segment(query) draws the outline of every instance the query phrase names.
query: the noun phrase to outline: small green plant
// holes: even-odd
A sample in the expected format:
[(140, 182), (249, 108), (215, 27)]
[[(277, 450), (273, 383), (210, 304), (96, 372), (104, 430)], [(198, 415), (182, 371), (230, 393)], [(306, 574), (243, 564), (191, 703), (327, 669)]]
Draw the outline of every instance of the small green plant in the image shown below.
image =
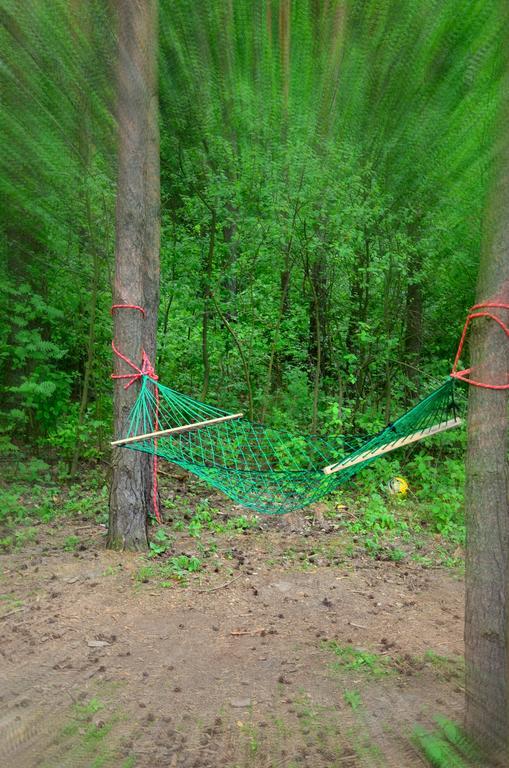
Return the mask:
[(0, 538), (0, 550), (7, 552), (14, 548), (15, 544), (15, 539), (13, 535), (10, 535)]
[(337, 671), (359, 671), (368, 673), (378, 677), (389, 674), (391, 670), (390, 665), (390, 659), (349, 645), (345, 646), (340, 645), (337, 641), (323, 641), (323, 647), (333, 653), (339, 659), (331, 666)]
[(42, 460), (37, 458), (32, 458), (24, 462), (20, 462), (17, 468), (17, 478), (21, 481), (32, 483), (51, 480), (49, 472), (50, 468), (48, 464)]
[(217, 552), (218, 547), (216, 542), (211, 542), (207, 544), (198, 541), (197, 545), (197, 549), (199, 553), (202, 557), (209, 557)]
[(345, 702), (355, 711), (361, 706), (361, 697), (359, 692), (355, 690), (345, 690), (343, 694), (343, 698)]
[[(11, 611), (23, 607), (23, 600), (16, 598), (12, 595), (8, 594), (0, 594), (0, 613), (7, 613)], [(5, 607), (5, 611), (1, 609)]]
[(81, 718), (85, 718), (87, 716), (95, 714), (104, 708), (104, 704), (98, 699), (94, 697), (84, 704), (76, 704), (75, 707), (76, 715)]
[[(61, 728), (58, 734), (58, 748), (62, 761), (58, 760), (58, 764), (73, 765), (86, 765), (90, 768), (104, 768), (109, 765), (128, 767), (134, 768), (135, 762), (133, 754), (126, 758), (124, 752), (122, 756), (114, 745), (119, 739), (115, 739), (112, 745), (108, 745), (108, 738), (118, 722), (124, 718), (118, 713), (107, 712), (110, 707), (94, 696), (90, 700), (74, 704), (69, 721)], [(41, 764), (41, 768), (52, 768), (55, 764), (54, 759), (50, 758)]]
[(126, 758), (122, 763), (120, 768), (135, 768), (136, 764), (136, 756), (132, 755)]
[(424, 661), (431, 665), (439, 677), (445, 680), (462, 680), (464, 673), (464, 661), (462, 657), (450, 657), (439, 655), (429, 648), (424, 655)]
[(119, 564), (114, 566), (112, 565), (108, 566), (103, 572), (102, 575), (106, 577), (109, 576), (113, 576), (121, 572), (122, 570), (122, 566), (123, 565)]
[(35, 541), (37, 534), (37, 529), (33, 527), (20, 527), (19, 529), (8, 535), (0, 539), (0, 550), (8, 551), (21, 549), (28, 543)]
[(247, 744), (250, 755), (253, 756), (259, 751), (260, 744), (258, 731), (254, 725), (248, 723), (241, 726), (242, 733), (244, 734), (247, 739)]
[[(198, 572), (202, 567), (202, 562), (197, 556), (188, 556), (184, 554), (170, 558), (169, 560), (165, 565), (161, 567), (161, 575), (164, 576), (179, 580), (185, 580), (189, 574)], [(168, 585), (163, 582), (163, 586)]]
[(102, 522), (106, 522), (107, 516), (107, 507), (108, 489), (103, 477), (102, 483), (96, 482), (92, 472), (87, 478), (87, 485), (77, 484), (71, 485), (68, 490), (67, 494), (61, 501), (59, 507), (54, 509), (54, 515), (58, 514), (78, 516), (84, 519), (98, 519)]
[(257, 521), (254, 519), (250, 519), (243, 515), (242, 515), (229, 519), (226, 525), (226, 530), (237, 531), (243, 531), (251, 529), (257, 527)]
[(149, 544), (151, 557), (156, 557), (164, 554), (171, 549), (174, 543), (173, 538), (168, 535), (164, 528), (158, 528)]
[(136, 582), (141, 583), (147, 583), (156, 576), (156, 566), (152, 565), (144, 564), (136, 571), (135, 578)]
[(80, 543), (79, 537), (75, 535), (71, 535), (64, 540), (63, 549), (68, 552), (72, 552), (76, 551)]
[(198, 557), (181, 554), (169, 558), (163, 561), (148, 563), (143, 563), (138, 569), (135, 575), (135, 579), (137, 583), (147, 583), (156, 579), (160, 581), (161, 586), (166, 587), (173, 586), (175, 581), (185, 581), (189, 575), (200, 571), (203, 566), (202, 560)]

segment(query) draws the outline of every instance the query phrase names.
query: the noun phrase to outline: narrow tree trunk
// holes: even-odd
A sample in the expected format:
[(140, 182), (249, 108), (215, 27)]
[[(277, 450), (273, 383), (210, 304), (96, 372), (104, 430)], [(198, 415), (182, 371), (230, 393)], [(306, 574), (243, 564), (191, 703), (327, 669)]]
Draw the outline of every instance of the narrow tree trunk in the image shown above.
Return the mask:
[(318, 294), (311, 278), (311, 283), (313, 292), (314, 314), (314, 320), (316, 339), (315, 369), (314, 374), (313, 399), (312, 420), (311, 430), (314, 434), (317, 430), (318, 414), (318, 402), (319, 398), (322, 364), (322, 329), (320, 307)]
[(249, 363), (240, 340), (227, 318), (221, 309), (213, 293), (211, 291), (209, 294), (215, 308), (225, 327), (231, 335), (238, 350), (241, 360), (243, 366), (246, 384), (248, 400), (248, 409), (249, 419), (253, 421), (254, 413), (254, 406)]
[(214, 209), (212, 212), (209, 234), (209, 243), (206, 258), (202, 267), (202, 297), (203, 301), (202, 324), (202, 350), (203, 374), (203, 383), (201, 397), (204, 402), (208, 394), (210, 375), (210, 364), (208, 344), (208, 327), (210, 315), (210, 295), (216, 231), (216, 213)]
[[(411, 382), (407, 389), (407, 394), (411, 399), (417, 390), (420, 382), (419, 375), (423, 336), (423, 306), (422, 287), (418, 277), (409, 284), (407, 289), (406, 306), (406, 328), (404, 342), (404, 348), (405, 360), (412, 366), (407, 369), (408, 378)], [(421, 258), (413, 262), (414, 273), (420, 271), (421, 267)]]
[[(509, 470), (508, 463), (509, 436), (508, 417), (508, 391), (495, 391), (471, 386), (469, 393), (466, 505), (467, 542), (466, 561), (465, 663), (466, 667), (466, 730), (492, 754), (502, 760), (501, 765), (507, 765), (509, 756), (508, 637)], [(486, 234), (481, 260), (477, 296), (479, 302), (496, 299), (509, 304), (509, 153), (506, 150), (501, 171), (492, 191), (492, 203), (485, 226)], [(477, 379), (488, 382), (506, 382), (509, 368), (509, 343), (499, 326), (490, 319), (474, 320), (471, 344), (471, 361)], [(493, 310), (505, 322), (509, 322), (509, 310)]]
[(274, 335), (269, 362), (268, 379), (271, 392), (276, 392), (282, 387), (283, 379), (284, 354), (277, 349), (279, 341), (280, 333), (282, 324), (288, 316), (290, 305), (289, 298), (291, 275), (291, 270), (289, 267), (289, 261), (287, 258), (285, 267), (280, 274), (281, 296), (280, 310), (277, 323), (276, 334)]
[[(279, 361), (277, 357), (277, 348), (279, 341), (282, 324), (289, 308), (289, 297), (292, 272), (295, 261), (292, 257), (292, 252), (297, 218), (300, 208), (300, 201), (296, 199), (293, 211), (289, 234), (286, 244), (283, 268), (280, 273), (281, 288), (279, 310), (272, 338), (267, 375), (262, 407), (261, 416), (262, 422), (265, 417), (270, 391), (277, 389), (276, 385), (278, 377), (282, 375), (282, 371), (278, 370), (279, 366)], [(302, 188), (305, 168), (303, 167), (301, 173), (297, 197)]]
[(279, 7), (279, 36), (280, 56), (281, 78), (282, 116), (282, 136), (283, 144), (286, 143), (288, 130), (288, 113), (290, 86), (290, 45), (291, 23), (291, 0), (280, 0)]
[(91, 290), (89, 324), (88, 328), (87, 349), (87, 356), (85, 364), (81, 397), (76, 433), (76, 441), (71, 463), (70, 472), (73, 478), (76, 474), (81, 453), (82, 442), (81, 437), (81, 428), (83, 424), (89, 400), (90, 382), (94, 360), (95, 340), (95, 332), (100, 266), (99, 257), (95, 243), (93, 246), (93, 272)]
[[(146, 350), (151, 360), (155, 361), (157, 313), (159, 296), (159, 158), (157, 92), (157, 0), (118, 0), (118, 94), (119, 154), (116, 223), (116, 267), (114, 293), (114, 304), (137, 304), (145, 309), (146, 316), (134, 309), (117, 309), (114, 314), (114, 337), (117, 348), (137, 365), (141, 364), (142, 349)], [(114, 456), (108, 539), (108, 547), (118, 549), (143, 550), (147, 548), (147, 520), (152, 494), (150, 457), (138, 451), (116, 449)], [(126, 420), (139, 390), (139, 383), (124, 390), (124, 381), (115, 381), (114, 408), (115, 435), (119, 436), (125, 428)], [(125, 371), (123, 364), (116, 360), (115, 369)]]

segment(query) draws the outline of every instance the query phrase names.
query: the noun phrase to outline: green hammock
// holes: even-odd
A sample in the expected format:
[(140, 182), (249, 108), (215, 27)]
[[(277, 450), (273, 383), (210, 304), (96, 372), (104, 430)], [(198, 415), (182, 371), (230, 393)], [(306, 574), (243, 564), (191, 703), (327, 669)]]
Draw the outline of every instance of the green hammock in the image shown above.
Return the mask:
[(242, 417), (200, 402), (162, 385), (144, 374), (139, 394), (131, 412), (125, 437), (112, 444), (156, 455), (192, 473), (218, 489), (241, 505), (266, 514), (283, 514), (302, 508), (320, 499), (347, 481), (361, 469), (386, 453), (461, 424), (455, 397), (455, 383), (452, 378), (389, 426), (374, 436), (322, 436), (298, 435), (254, 423)]

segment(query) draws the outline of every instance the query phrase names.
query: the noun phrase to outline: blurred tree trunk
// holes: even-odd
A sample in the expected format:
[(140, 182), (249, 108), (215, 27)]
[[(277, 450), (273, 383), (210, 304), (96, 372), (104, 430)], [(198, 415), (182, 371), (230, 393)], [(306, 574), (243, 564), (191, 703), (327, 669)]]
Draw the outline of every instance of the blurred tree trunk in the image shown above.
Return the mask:
[[(157, 0), (118, 0), (118, 79), (117, 112), (119, 131), (119, 152), (116, 221), (116, 267), (114, 293), (114, 304), (140, 304), (145, 310), (146, 316), (133, 309), (116, 310), (114, 314), (114, 337), (117, 348), (140, 367), (143, 348), (155, 362), (157, 318), (159, 298), (159, 148), (157, 82)], [(140, 452), (116, 448), (114, 456), (108, 539), (108, 548), (142, 550), (147, 548), (147, 520), (151, 499), (151, 458)], [(114, 407), (115, 433), (119, 437), (125, 427), (126, 419), (139, 391), (138, 383), (126, 390), (121, 379), (115, 382)], [(124, 366), (115, 360), (115, 369), (125, 371)]]
[[(508, 455), (509, 443), (508, 408), (509, 392), (492, 390), (471, 386), (469, 393), (466, 504), (467, 545), (466, 564), (465, 662), (466, 668), (466, 730), (491, 754), (502, 760), (501, 765), (507, 765), (509, 755), (508, 644), (508, 623), (509, 479)], [(491, 203), (485, 221), (485, 233), (477, 290), (477, 301), (498, 300), (509, 304), (509, 145), (506, 140), (498, 175), (492, 190)], [(476, 379), (491, 383), (506, 382), (509, 368), (509, 342), (496, 322), (485, 318), (474, 321), (471, 340), (471, 360)], [(505, 322), (509, 322), (509, 310), (495, 309), (494, 313)]]
[(203, 301), (202, 322), (202, 350), (203, 372), (203, 382), (201, 396), (202, 401), (206, 400), (208, 393), (210, 377), (210, 364), (208, 340), (208, 334), (210, 314), (210, 297), (216, 233), (216, 211), (212, 209), (209, 231), (209, 239), (208, 248), (202, 264), (202, 297)]
[(407, 384), (405, 388), (407, 401), (412, 402), (419, 390), (420, 384), (420, 370), (423, 345), (424, 321), (424, 306), (425, 288), (422, 281), (423, 257), (419, 245), (419, 241), (422, 236), (422, 225), (424, 214), (419, 205), (415, 217), (409, 227), (409, 233), (417, 249), (410, 257), (408, 268), (409, 272), (409, 278), (407, 286), (405, 311), (406, 323), (403, 343), (404, 359), (407, 366), (406, 371)]
[[(88, 302), (88, 312), (89, 318), (86, 345), (86, 357), (84, 365), (74, 449), (70, 464), (70, 475), (75, 478), (82, 451), (82, 428), (85, 418), (89, 401), (90, 387), (95, 356), (95, 338), (98, 296), (100, 279), (100, 265), (99, 254), (94, 235), (93, 219), (91, 209), (90, 168), (92, 157), (92, 150), (90, 126), (91, 117), (90, 96), (85, 87), (82, 80), (88, 64), (86, 57), (82, 55), (79, 59), (80, 69), (80, 77), (76, 85), (76, 99), (77, 103), (76, 120), (77, 143), (80, 162), (80, 180), (79, 199), (85, 215), (78, 227), (77, 235), (80, 252), (80, 260), (92, 256), (92, 275), (90, 285), (90, 296)], [(93, 48), (91, 44), (92, 26), (92, 19), (89, 8), (85, 7), (77, 0), (71, 2), (71, 12), (74, 24), (72, 32), (77, 50), (80, 50), (79, 43), (80, 35), (87, 41), (85, 50), (88, 54)]]
[(406, 296), (406, 324), (404, 340), (404, 359), (408, 366), (406, 373), (409, 383), (407, 387), (407, 397), (410, 401), (415, 395), (420, 385), (420, 373), (421, 355), (423, 343), (423, 298), (422, 285), (418, 275), (422, 267), (422, 258), (419, 254), (411, 262), (411, 271), (414, 276), (408, 284)]
[(99, 287), (100, 269), (99, 254), (95, 243), (92, 244), (93, 269), (91, 288), (88, 330), (86, 346), (86, 359), (84, 368), (82, 388), (78, 418), (76, 429), (76, 437), (74, 450), (70, 466), (70, 474), (72, 478), (77, 474), (79, 460), (81, 456), (82, 444), (82, 436), (81, 432), (85, 417), (89, 400), (90, 387), (92, 372), (95, 356), (95, 336), (97, 312), (97, 303)]
[[(280, 289), (280, 311), (277, 323), (277, 329), (273, 342), (269, 363), (268, 383), (273, 393), (282, 388), (284, 357), (277, 348), (281, 326), (288, 314), (290, 305), (289, 300), (292, 268), (290, 262), (290, 258), (294, 236), (298, 203), (296, 203), (290, 229), (289, 237), (285, 245), (284, 263), (279, 275)], [(291, 71), (290, 67), (291, 35), (291, 0), (280, 0), (279, 7), (278, 33), (279, 37), (279, 55), (281, 86), (281, 142), (283, 146), (287, 144), (288, 136), (288, 117)], [(287, 166), (284, 171), (287, 184), (289, 175)], [(301, 177), (300, 189), (302, 186), (303, 175)], [(264, 401), (264, 414), (266, 405)]]

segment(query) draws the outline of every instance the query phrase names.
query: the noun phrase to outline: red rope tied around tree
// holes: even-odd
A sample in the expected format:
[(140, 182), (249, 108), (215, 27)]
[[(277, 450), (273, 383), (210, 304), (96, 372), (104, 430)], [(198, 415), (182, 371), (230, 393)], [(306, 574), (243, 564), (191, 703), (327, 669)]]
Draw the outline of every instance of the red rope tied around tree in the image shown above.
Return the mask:
[(472, 307), (466, 319), (451, 373), (452, 377), (477, 387), (495, 390), (505, 390), (509, 389), (509, 382), (505, 384), (491, 384), (484, 382), (480, 382), (470, 378), (471, 368), (458, 371), (457, 369), (470, 323), (475, 319), (484, 317), (495, 321), (509, 339), (509, 327), (496, 315), (491, 312), (477, 310), (498, 309), (509, 310), (509, 304), (495, 301), (491, 301), (483, 303), (477, 304)]
[[(126, 379), (127, 383), (125, 384), (124, 389), (128, 389), (137, 381), (146, 376), (156, 383), (158, 381), (158, 377), (152, 364), (144, 349), (142, 349), (142, 359), (141, 368), (136, 365), (133, 361), (120, 352), (112, 340), (112, 348), (115, 355), (133, 369), (134, 373), (118, 374), (111, 374), (111, 379)], [(158, 475), (157, 438), (154, 438), (154, 445), (155, 451), (153, 455), (152, 480), (152, 498), (154, 514), (158, 523), (162, 522), (159, 508), (158, 495)], [(111, 308), (112, 315), (115, 309), (133, 309), (141, 312), (145, 319), (145, 311), (141, 306), (132, 304), (113, 304)], [(159, 391), (156, 385), (155, 390), (156, 401), (155, 432), (159, 427), (158, 415), (159, 411)]]

